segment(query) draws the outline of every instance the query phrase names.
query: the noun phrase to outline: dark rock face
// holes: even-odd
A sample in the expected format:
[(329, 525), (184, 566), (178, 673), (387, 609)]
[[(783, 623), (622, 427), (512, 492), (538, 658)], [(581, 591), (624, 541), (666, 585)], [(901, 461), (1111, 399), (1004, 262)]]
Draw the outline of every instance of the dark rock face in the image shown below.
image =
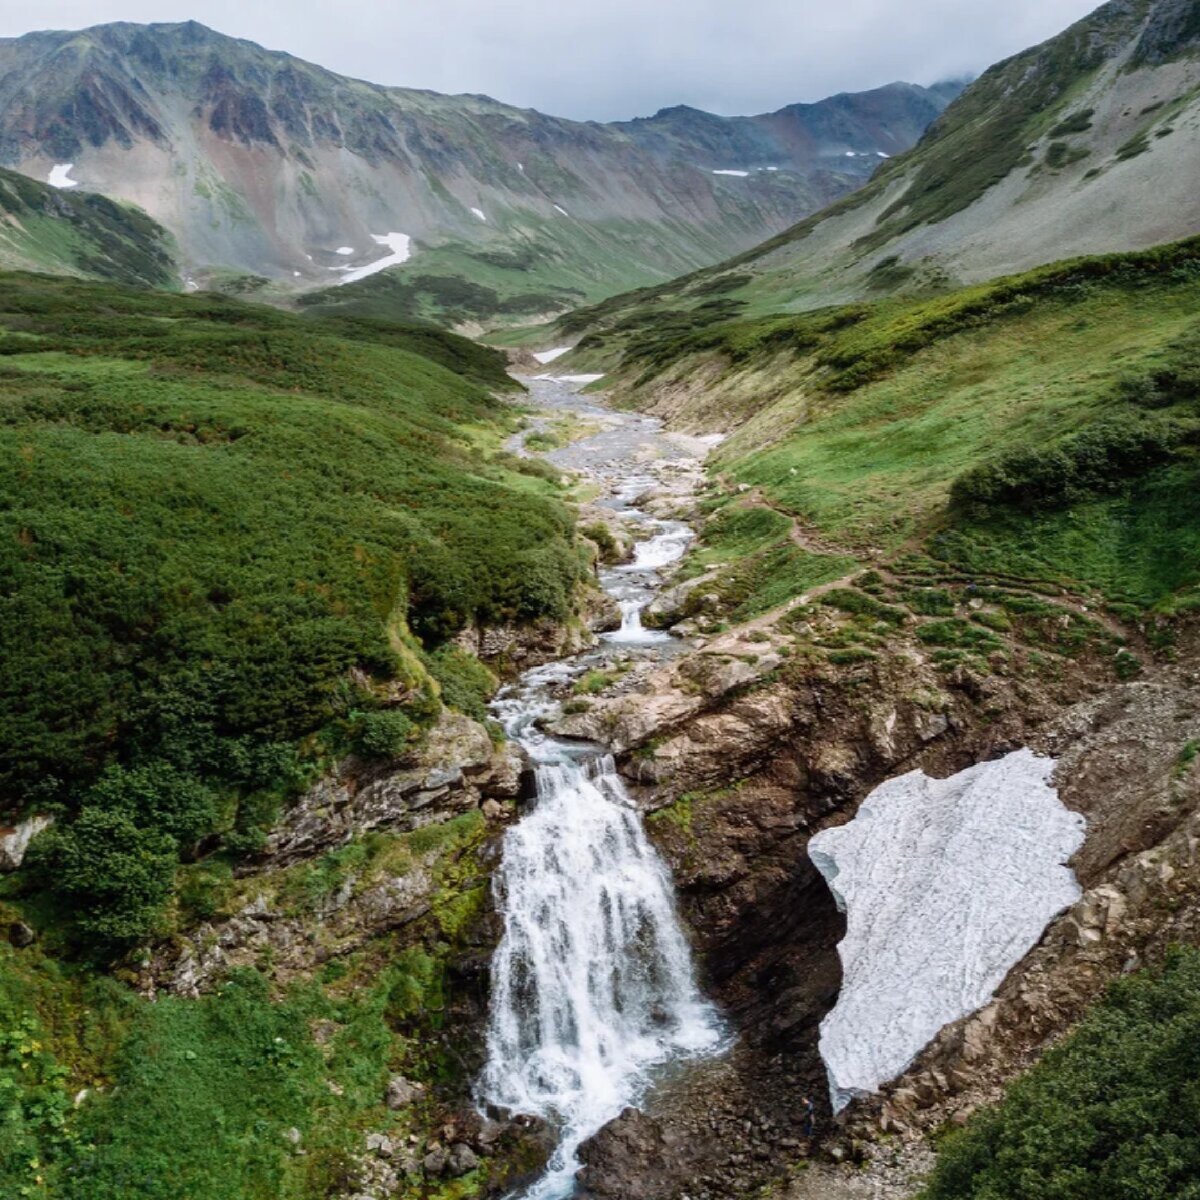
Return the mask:
[(1193, 0), (1158, 0), (1151, 9), (1144, 32), (1138, 42), (1133, 59), (1136, 64), (1155, 66), (1179, 57), (1193, 50), (1200, 41), (1200, 6)]

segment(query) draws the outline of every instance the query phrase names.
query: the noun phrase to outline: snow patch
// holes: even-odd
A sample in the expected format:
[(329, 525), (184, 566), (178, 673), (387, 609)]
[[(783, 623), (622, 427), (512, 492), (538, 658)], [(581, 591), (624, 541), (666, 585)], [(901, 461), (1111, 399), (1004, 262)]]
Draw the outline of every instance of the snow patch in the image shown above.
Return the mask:
[(561, 215), (569, 217), (570, 214), (561, 206), (555, 203), (553, 206), (555, 210), (561, 214)]
[(481, 221), (485, 223), (487, 219), (485, 213), (479, 208), (473, 207), (469, 210)]
[(524, 173), (525, 169), (523, 163), (519, 162), (516, 164), (518, 172)]
[(350, 246), (337, 247), (336, 254), (343, 256), (349, 256), (355, 254), (355, 248)]
[(749, 176), (750, 172), (745, 170), (725, 169), (718, 169), (711, 172), (713, 175), (739, 177), (744, 178)]
[(853, 158), (859, 156), (853, 151), (847, 151), (844, 156)]
[(938, 781), (918, 770), (884, 783), (866, 798), (852, 823), (814, 836), (808, 852), (847, 918), (847, 934), (839, 948), (845, 976), (837, 1004), (821, 1025), (820, 1051), (827, 1069), (835, 1111), (902, 1074), (943, 1027), (985, 1006), (1009, 971), (1038, 940), (1051, 920), (1081, 897), (1081, 890), (1067, 862), (1083, 843), (1086, 821), (1063, 806), (1050, 782), (1057, 763), (1025, 749)]
[(74, 180), (69, 177), (74, 166), (72, 162), (53, 166), (47, 178), (48, 185), (61, 189), (68, 189), (79, 186), (78, 181)]
[(584, 385), (596, 382), (604, 378), (603, 374), (554, 375), (553, 375), (548, 373), (535, 376), (534, 380), (577, 384)]
[(377, 244), (388, 247), (391, 253), (375, 262), (359, 268), (339, 267), (330, 269), (347, 272), (343, 278), (337, 282), (341, 285), (355, 282), (380, 272), (388, 268), (405, 263), (411, 257), (411, 239), (408, 235), (394, 232), (384, 235), (371, 235)]
[(534, 353), (533, 356), (538, 362), (546, 366), (567, 354), (573, 347), (564, 347), (546, 351)]
[(769, 166), (764, 169), (768, 172), (778, 172), (779, 168), (776, 166)]
[(889, 159), (891, 156), (884, 152), (880, 151), (876, 151), (876, 157), (883, 159)]

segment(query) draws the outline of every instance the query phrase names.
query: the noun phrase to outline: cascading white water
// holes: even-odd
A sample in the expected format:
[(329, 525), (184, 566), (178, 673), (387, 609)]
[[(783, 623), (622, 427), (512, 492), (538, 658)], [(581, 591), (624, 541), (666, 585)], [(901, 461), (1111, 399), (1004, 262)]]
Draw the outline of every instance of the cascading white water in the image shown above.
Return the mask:
[(497, 901), (506, 929), (493, 961), (491, 1011), (481, 1097), (497, 1107), (544, 1117), (558, 1129), (560, 1141), (546, 1175), (525, 1194), (528, 1200), (554, 1200), (571, 1195), (579, 1145), (643, 1094), (655, 1065), (716, 1049), (721, 1037), (716, 1015), (697, 990), (688, 946), (677, 919), (669, 875), (645, 836), (638, 813), (630, 803), (610, 757), (588, 763), (556, 762), (539, 768), (537, 806), (506, 834), (502, 864), (496, 879)]
[(644, 605), (639, 598), (619, 601), (622, 614), (622, 624), (618, 630), (604, 636), (606, 640), (616, 644), (639, 645), (649, 645), (668, 641), (670, 636), (660, 631), (645, 629), (641, 616)]

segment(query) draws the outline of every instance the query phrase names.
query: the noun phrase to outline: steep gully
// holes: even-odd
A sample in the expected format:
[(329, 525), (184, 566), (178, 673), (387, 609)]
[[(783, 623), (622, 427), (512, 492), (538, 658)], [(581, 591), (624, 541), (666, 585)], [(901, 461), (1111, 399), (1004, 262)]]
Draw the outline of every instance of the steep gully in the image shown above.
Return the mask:
[(479, 1100), (501, 1110), (535, 1115), (549, 1122), (559, 1139), (546, 1173), (523, 1194), (530, 1200), (555, 1200), (575, 1194), (579, 1146), (625, 1109), (642, 1101), (652, 1084), (673, 1066), (719, 1053), (727, 1041), (717, 1010), (700, 995), (675, 903), (670, 873), (651, 845), (614, 762), (601, 746), (556, 739), (543, 731), (544, 723), (561, 713), (564, 687), (586, 673), (632, 657), (662, 660), (684, 647), (678, 639), (643, 628), (641, 614), (661, 585), (661, 571), (682, 557), (693, 534), (687, 523), (650, 516), (638, 507), (638, 497), (661, 482), (664, 470), (693, 471), (692, 446), (660, 432), (656, 420), (599, 409), (577, 393), (577, 381), (531, 380), (532, 403), (601, 422), (603, 430), (553, 457), (559, 465), (586, 472), (603, 490), (598, 503), (650, 536), (640, 540), (630, 563), (602, 572), (601, 585), (620, 605), (622, 624), (591, 651), (530, 670), (496, 698), (493, 713), (536, 766), (537, 794), (533, 807), (506, 835), (494, 889), (505, 930), (493, 960), (486, 1065), (479, 1083)]

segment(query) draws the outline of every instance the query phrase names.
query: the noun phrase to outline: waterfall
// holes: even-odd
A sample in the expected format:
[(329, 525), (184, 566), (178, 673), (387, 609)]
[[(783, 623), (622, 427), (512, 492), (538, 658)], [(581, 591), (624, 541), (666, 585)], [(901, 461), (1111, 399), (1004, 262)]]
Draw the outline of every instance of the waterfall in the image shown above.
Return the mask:
[(696, 987), (688, 948), (675, 911), (669, 874), (647, 839), (610, 756), (588, 763), (557, 761), (539, 767), (536, 807), (505, 834), (502, 864), (495, 879), (496, 899), (506, 927), (493, 961), (486, 1065), (479, 1094), (486, 1104), (547, 1119), (561, 1138), (547, 1174), (526, 1193), (527, 1200), (556, 1200), (573, 1194), (578, 1146), (645, 1093), (654, 1066), (717, 1049), (721, 1036), (716, 1016)]
[(619, 630), (605, 635), (605, 640), (615, 644), (640, 645), (649, 645), (670, 641), (670, 636), (660, 631), (648, 630), (643, 625), (641, 615), (644, 605), (638, 597), (619, 601), (623, 621)]

